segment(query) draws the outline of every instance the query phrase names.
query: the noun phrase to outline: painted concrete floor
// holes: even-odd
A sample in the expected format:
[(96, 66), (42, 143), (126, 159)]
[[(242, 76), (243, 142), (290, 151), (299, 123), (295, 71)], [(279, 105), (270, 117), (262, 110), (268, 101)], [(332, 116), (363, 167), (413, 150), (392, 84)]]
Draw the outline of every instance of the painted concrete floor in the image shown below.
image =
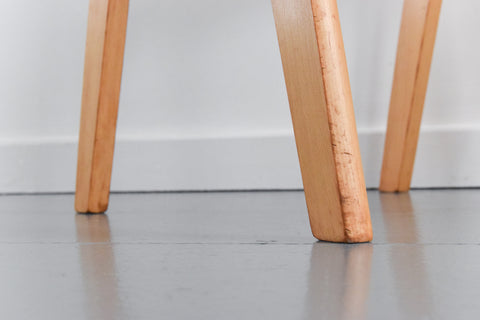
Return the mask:
[(109, 215), (77, 215), (72, 211), (73, 195), (0, 196), (0, 319), (305, 319), (476, 319), (480, 313), (480, 190), (448, 190), (426, 191), (417, 190), (407, 194), (381, 194), (373, 190), (369, 194), (375, 237), (372, 244), (348, 245), (316, 242), (310, 233), (303, 192), (120, 194), (112, 195)]

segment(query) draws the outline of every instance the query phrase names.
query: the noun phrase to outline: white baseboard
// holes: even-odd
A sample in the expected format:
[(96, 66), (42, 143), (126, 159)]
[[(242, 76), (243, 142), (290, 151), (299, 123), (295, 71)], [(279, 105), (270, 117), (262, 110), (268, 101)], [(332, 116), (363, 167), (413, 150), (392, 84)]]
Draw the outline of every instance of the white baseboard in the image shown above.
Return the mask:
[[(133, 138), (119, 137), (117, 141), (112, 182), (112, 191), (212, 190), (259, 189), (298, 189), (302, 187), (296, 151), (293, 137), (288, 132), (266, 136), (185, 138)], [(19, 141), (0, 141), (0, 193), (33, 192), (69, 192), (74, 191), (77, 147), (75, 138), (68, 139), (46, 139)], [(422, 129), (412, 185), (416, 187), (467, 187), (480, 186), (480, 130), (476, 128), (452, 128), (441, 127)], [(378, 187), (384, 140), (384, 133), (380, 130), (360, 130), (359, 136), (367, 186), (372, 189)]]

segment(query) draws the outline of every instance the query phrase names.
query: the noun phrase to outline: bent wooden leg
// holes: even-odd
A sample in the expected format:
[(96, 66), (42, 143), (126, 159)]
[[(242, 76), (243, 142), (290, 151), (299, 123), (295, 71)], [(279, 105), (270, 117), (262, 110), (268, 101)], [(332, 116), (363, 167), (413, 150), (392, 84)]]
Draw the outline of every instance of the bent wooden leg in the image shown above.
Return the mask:
[(423, 109), (426, 93), (438, 22), (441, 6), (441, 0), (405, 0), (404, 5), (397, 53), (397, 57), (391, 98), (380, 185), (380, 190), (385, 192), (408, 191), (410, 187)]
[(366, 242), (372, 239), (371, 222), (357, 136), (352, 99), (336, 0), (272, 0), (286, 83), (304, 186), (306, 199), (313, 235), (320, 240), (339, 242)]
[(90, 0), (85, 62), (80, 131), (79, 141), (75, 209), (79, 212), (87, 212), (98, 213), (106, 211), (108, 204), (115, 138), (115, 134), (123, 61), (129, 0)]

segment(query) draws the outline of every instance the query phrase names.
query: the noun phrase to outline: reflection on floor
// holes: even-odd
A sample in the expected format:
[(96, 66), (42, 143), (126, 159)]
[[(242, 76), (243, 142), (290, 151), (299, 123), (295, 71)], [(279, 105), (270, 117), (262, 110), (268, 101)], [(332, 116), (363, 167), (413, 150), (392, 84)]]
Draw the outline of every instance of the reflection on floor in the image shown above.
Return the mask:
[(124, 194), (112, 195), (109, 215), (77, 215), (72, 212), (73, 197), (69, 195), (23, 196), (0, 196), (0, 319), (11, 319), (332, 319), (454, 319), (473, 318), (479, 314), (480, 278), (477, 274), (480, 266), (480, 190), (419, 190), (403, 194), (382, 194), (375, 191), (369, 192), (375, 238), (371, 244), (347, 245), (317, 242), (311, 236), (302, 192), (187, 193), (179, 194)]
[(111, 235), (109, 223), (107, 215), (82, 215), (78, 214), (74, 217), (77, 230), (77, 242), (85, 244), (79, 247), (80, 265), (84, 288), (84, 295), (88, 312), (89, 319), (117, 319), (121, 314), (121, 304), (119, 299), (117, 278), (116, 274), (113, 248), (111, 244)]

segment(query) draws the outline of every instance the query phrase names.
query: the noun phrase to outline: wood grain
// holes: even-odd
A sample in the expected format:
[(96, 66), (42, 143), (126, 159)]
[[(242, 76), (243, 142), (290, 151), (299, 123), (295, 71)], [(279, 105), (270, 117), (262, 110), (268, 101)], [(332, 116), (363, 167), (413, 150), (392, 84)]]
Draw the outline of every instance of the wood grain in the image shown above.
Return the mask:
[(79, 212), (88, 212), (97, 213), (107, 211), (115, 140), (115, 134), (119, 100), (128, 12), (129, 0), (90, 0), (85, 61), (83, 93), (79, 142), (75, 209)]
[(380, 190), (385, 192), (408, 191), (410, 187), (420, 129), (421, 122), (435, 40), (441, 5), (441, 0), (405, 0), (398, 45), (396, 64), (390, 106), (380, 185)]
[(288, 94), (310, 221), (314, 236), (321, 240), (337, 242), (363, 242), (372, 240), (371, 223), (357, 136), (351, 93), (336, 0), (272, 0), (287, 89)]

